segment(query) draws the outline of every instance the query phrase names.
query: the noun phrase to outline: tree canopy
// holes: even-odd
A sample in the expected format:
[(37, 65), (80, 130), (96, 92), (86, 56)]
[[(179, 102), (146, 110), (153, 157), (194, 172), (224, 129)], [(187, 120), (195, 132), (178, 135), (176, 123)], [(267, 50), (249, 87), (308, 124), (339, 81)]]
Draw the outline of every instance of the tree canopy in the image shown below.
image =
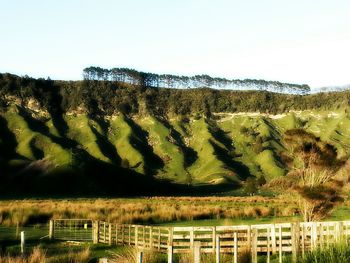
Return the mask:
[(105, 68), (91, 66), (84, 69), (83, 72), (83, 78), (86, 80), (108, 80), (149, 87), (176, 88), (193, 88), (206, 87), (220, 89), (243, 90), (263, 90), (283, 93), (304, 94), (310, 92), (310, 87), (307, 85), (303, 85), (283, 83), (276, 81), (270, 81), (251, 79), (243, 79), (245, 80), (234, 79), (230, 80), (225, 78), (214, 78), (208, 75), (182, 76), (167, 74), (158, 74), (142, 72), (127, 68), (121, 68), (103, 69)]
[(52, 113), (62, 113), (70, 111), (84, 111), (90, 114), (108, 115), (120, 112), (127, 114), (151, 114), (159, 117), (169, 115), (193, 115), (200, 114), (214, 118), (213, 113), (224, 112), (257, 112), (275, 114), (287, 112), (291, 110), (329, 110), (348, 109), (350, 104), (350, 91), (326, 93), (321, 93), (309, 95), (298, 95), (275, 93), (264, 91), (243, 91), (221, 90), (206, 88), (187, 89), (161, 88), (136, 85), (124, 82), (105, 80), (61, 81), (56, 81), (48, 79), (35, 79), (27, 76), (21, 77), (7, 73), (0, 75), (0, 109), (14, 102), (26, 105), (32, 99), (37, 101), (42, 110), (46, 110)]

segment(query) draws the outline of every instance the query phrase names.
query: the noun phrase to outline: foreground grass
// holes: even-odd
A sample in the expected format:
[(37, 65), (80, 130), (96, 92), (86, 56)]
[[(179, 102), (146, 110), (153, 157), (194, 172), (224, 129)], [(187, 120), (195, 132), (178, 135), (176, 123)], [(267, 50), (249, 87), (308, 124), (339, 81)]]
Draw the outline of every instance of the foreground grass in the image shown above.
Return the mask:
[(324, 249), (319, 249), (313, 252), (307, 253), (304, 259), (300, 259), (300, 263), (326, 263), (333, 262), (342, 263), (346, 263), (350, 262), (350, 248), (347, 244), (343, 244), (341, 245), (337, 245)]
[(20, 252), (19, 240), (14, 241), (13, 239), (12, 243), (8, 242), (4, 247), (0, 248), (0, 263), (15, 263), (19, 262), (24, 263), (46, 263), (68, 263), (98, 262), (99, 258), (110, 256), (112, 249), (115, 253), (124, 249), (120, 247), (111, 247), (107, 245), (101, 244), (94, 245), (89, 243), (70, 242), (66, 242), (43, 240), (30, 240), (26, 245), (25, 253), (22, 255)]
[[(350, 248), (345, 244), (339, 244), (337, 245), (333, 245), (327, 248), (315, 250), (315, 251), (305, 253), (304, 257), (300, 256), (297, 258), (297, 262), (302, 263), (346, 263), (350, 262)], [(133, 248), (122, 248), (115, 252), (110, 253), (111, 262), (120, 263), (131, 263), (136, 262), (136, 250)], [(152, 251), (144, 253), (144, 261), (147, 263), (166, 263), (167, 259), (165, 254), (160, 254)], [(174, 262), (183, 263), (193, 262), (193, 254), (176, 254), (174, 257)], [(244, 252), (240, 252), (238, 256), (238, 263), (247, 263), (251, 262), (251, 253), (248, 251)], [(215, 255), (210, 253), (201, 255), (201, 263), (210, 263), (215, 262)], [(222, 254), (220, 260), (225, 263), (233, 262), (233, 258), (232, 254)], [(283, 255), (283, 262), (288, 263), (293, 262), (292, 255), (289, 253)], [(278, 254), (270, 255), (270, 263), (279, 263), (279, 258)], [(267, 255), (259, 255), (258, 262), (267, 262)]]
[[(137, 251), (133, 248), (127, 247), (115, 252), (111, 252), (109, 258), (109, 262), (114, 263), (137, 263), (136, 259)], [(148, 263), (167, 263), (167, 255), (158, 253), (154, 251), (146, 251), (143, 256), (143, 262)], [(173, 262), (178, 263), (189, 263), (193, 262), (193, 254), (189, 253), (184, 253), (180, 254), (174, 254)], [(211, 253), (206, 254), (202, 253), (201, 256), (201, 263), (209, 263), (216, 262), (215, 255)], [(248, 251), (244, 253), (240, 253), (238, 260), (239, 263), (249, 263), (251, 256)], [(229, 263), (233, 262), (233, 258), (232, 254), (222, 254), (220, 258), (220, 262), (225, 263)]]
[[(0, 254), (0, 263), (62, 263), (75, 263), (98, 262), (98, 258), (105, 257), (109, 257), (109, 262), (116, 263), (136, 263), (136, 249), (128, 247), (122, 247), (112, 248), (104, 246), (94, 246), (84, 245), (73, 247), (69, 247), (65, 244), (59, 243), (49, 244), (36, 246), (31, 249), (25, 255), (21, 255), (10, 250), (6, 253)], [(298, 257), (297, 262), (302, 263), (328, 263), (333, 262), (342, 263), (346, 263), (350, 262), (350, 249), (346, 244), (334, 245), (328, 248), (320, 249), (306, 253), (304, 257)], [(167, 263), (167, 255), (158, 253), (154, 251), (145, 251), (143, 259), (145, 263)], [(181, 263), (187, 263), (193, 261), (193, 255), (189, 253), (179, 254), (174, 255), (174, 262)], [(251, 262), (251, 255), (249, 251), (240, 253), (239, 252), (238, 263), (247, 263)], [(201, 263), (207, 263), (215, 262), (215, 255), (211, 254), (201, 254)], [(221, 262), (227, 263), (233, 261), (232, 254), (221, 254)], [(278, 253), (270, 257), (270, 263), (279, 262)], [(283, 262), (292, 262), (292, 258), (290, 254), (283, 255)], [(260, 255), (257, 262), (266, 262), (266, 255)]]
[(61, 263), (65, 262), (80, 263), (88, 262), (91, 258), (90, 248), (88, 248), (78, 251), (69, 251), (68, 253), (64, 253), (57, 255), (51, 255), (47, 254), (47, 250), (43, 249), (39, 247), (35, 247), (30, 254), (26, 255), (15, 256), (11, 255), (6, 255), (0, 256), (0, 263), (57, 263)]

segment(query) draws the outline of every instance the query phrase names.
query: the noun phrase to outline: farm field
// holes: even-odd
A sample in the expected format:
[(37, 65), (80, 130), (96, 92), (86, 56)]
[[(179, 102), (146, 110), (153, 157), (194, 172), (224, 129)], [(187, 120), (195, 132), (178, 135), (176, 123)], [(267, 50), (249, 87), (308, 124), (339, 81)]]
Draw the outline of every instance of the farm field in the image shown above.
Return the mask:
[(140, 198), (104, 199), (35, 199), (13, 200), (4, 200), (0, 202), (0, 225), (7, 226), (42, 224), (47, 222), (51, 219), (66, 218), (84, 218), (96, 220), (106, 220), (114, 223), (135, 224), (161, 224), (175, 222), (202, 220), (226, 220), (271, 217), (276, 217), (294, 216), (296, 213), (296, 206), (285, 197), (269, 197), (254, 196), (250, 197), (162, 197)]
[[(177, 225), (181, 224), (218, 225), (236, 224), (245, 222), (249, 223), (264, 222), (271, 222), (271, 220), (284, 220), (293, 218), (298, 219), (297, 206), (292, 200), (290, 195), (283, 195), (276, 197), (249, 196), (245, 197), (155, 197), (133, 198), (115, 198), (110, 199), (104, 198), (92, 199), (39, 199), (5, 200), (0, 201), (0, 225), (14, 227), (14, 226), (39, 225), (47, 223), (51, 219), (68, 218), (76, 218), (98, 220), (106, 220), (113, 223), (128, 224), (146, 224), (157, 225), (168, 224)], [(328, 219), (335, 220), (345, 220), (350, 219), (350, 205), (349, 201), (345, 201), (342, 205), (336, 207)]]
[[(96, 220), (107, 220), (118, 223), (129, 223), (162, 226), (217, 226), (262, 224), (301, 221), (300, 217), (295, 213), (295, 205), (286, 198), (253, 196), (254, 197), (163, 197), (141, 198), (103, 199), (50, 199), (4, 200), (0, 202), (0, 216), (1, 220), (0, 231), (0, 243), (3, 254), (18, 255), (20, 247), (18, 234), (21, 230), (26, 232), (28, 253), (33, 250), (37, 257), (45, 257), (46, 262), (81, 262), (93, 262), (98, 258), (112, 255), (116, 258), (128, 257), (132, 256), (132, 250), (122, 247), (111, 247), (101, 244), (96, 245), (85, 243), (72, 243), (53, 241), (48, 240), (48, 220), (52, 218), (90, 218)], [(350, 220), (350, 204), (346, 202), (338, 207), (327, 220)], [(165, 262), (165, 255), (152, 254), (152, 258), (158, 258), (159, 262)], [(210, 255), (203, 257), (204, 262), (211, 262)], [(226, 260), (231, 260), (230, 256), (226, 256)]]

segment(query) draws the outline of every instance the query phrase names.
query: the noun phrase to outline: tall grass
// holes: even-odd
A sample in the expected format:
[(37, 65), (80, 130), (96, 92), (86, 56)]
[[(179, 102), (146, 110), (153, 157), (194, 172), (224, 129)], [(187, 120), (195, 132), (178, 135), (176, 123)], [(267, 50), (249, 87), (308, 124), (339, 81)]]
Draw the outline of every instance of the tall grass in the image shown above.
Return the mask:
[[(116, 253), (112, 253), (109, 262), (114, 263), (134, 263), (138, 262), (136, 261), (137, 249), (128, 247), (123, 250)], [(143, 262), (148, 263), (164, 263), (168, 262), (166, 254), (161, 254), (155, 251), (145, 251), (143, 255)], [(192, 263), (194, 258), (192, 253), (184, 253), (180, 254), (174, 254), (174, 262), (183, 263)], [(238, 260), (239, 263), (251, 263), (251, 254), (247, 251), (239, 254)], [(214, 254), (210, 253), (206, 254), (202, 253), (201, 256), (201, 263), (211, 263), (216, 261)], [(233, 262), (233, 258), (232, 254), (222, 254), (220, 257), (220, 262), (225, 263), (229, 263)]]
[(37, 247), (33, 249), (32, 253), (28, 256), (9, 256), (11, 255), (1, 256), (0, 254), (0, 263), (38, 263), (38, 262), (42, 263), (46, 263), (47, 261), (46, 251), (43, 250), (39, 247)]
[(86, 248), (81, 251), (71, 251), (65, 254), (55, 255), (48, 255), (47, 251), (39, 247), (35, 247), (29, 255), (22, 256), (6, 255), (0, 255), (0, 263), (64, 263), (62, 262), (69, 263), (87, 263), (90, 259), (90, 249)]
[(29, 224), (44, 223), (53, 218), (88, 218), (96, 220), (108, 220), (114, 223), (130, 223), (147, 224), (177, 221), (186, 221), (198, 219), (212, 219), (255, 218), (270, 216), (293, 216), (296, 210), (293, 204), (280, 198), (269, 198), (256, 196), (256, 197), (167, 197), (127, 199), (92, 199), (62, 200), (22, 200), (0, 201), (0, 225), (5, 225), (9, 226), (18, 224), (23, 225)]
[[(110, 257), (108, 262), (115, 263), (137, 263), (137, 249), (130, 247), (126, 247), (121, 251), (117, 253), (112, 253)], [(146, 263), (166, 263), (167, 259), (165, 254), (161, 254), (155, 251), (145, 251), (143, 254), (143, 262)]]
[(344, 244), (340, 245), (334, 245), (328, 248), (320, 249), (307, 253), (306, 254), (304, 259), (300, 259), (300, 261), (298, 262), (305, 263), (349, 263), (350, 261), (350, 247)]
[[(344, 244), (341, 245), (334, 245), (328, 248), (320, 249), (306, 253), (304, 259), (300, 256), (297, 261), (299, 263), (350, 263), (350, 247)], [(112, 258), (114, 263), (136, 263), (136, 250), (129, 248), (117, 254), (114, 254)], [(167, 262), (166, 255), (161, 255), (156, 252), (146, 252), (144, 258), (144, 262), (149, 263), (163, 263)], [(182, 263), (193, 263), (193, 255), (190, 253), (184, 254), (176, 254), (174, 257), (175, 262)], [(238, 263), (251, 263), (251, 255), (247, 249), (246, 253), (239, 253)], [(211, 254), (201, 254), (201, 263), (210, 263), (215, 262), (215, 255)], [(220, 262), (226, 263), (233, 262), (232, 254), (222, 254), (220, 258)], [(292, 258), (290, 254), (283, 258), (283, 262), (292, 262)], [(258, 262), (266, 262), (266, 256), (259, 256)], [(271, 262), (279, 262), (278, 257), (272, 256)]]

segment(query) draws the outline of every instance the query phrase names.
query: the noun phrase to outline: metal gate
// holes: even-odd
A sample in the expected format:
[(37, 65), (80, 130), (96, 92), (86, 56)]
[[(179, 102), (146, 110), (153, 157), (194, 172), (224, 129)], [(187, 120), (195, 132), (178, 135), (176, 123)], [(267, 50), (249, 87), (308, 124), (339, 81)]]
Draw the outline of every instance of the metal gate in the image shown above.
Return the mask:
[(52, 227), (51, 232), (52, 230), (52, 238), (60, 240), (83, 241), (93, 241), (93, 221), (88, 219), (57, 219), (52, 221), (50, 228)]

